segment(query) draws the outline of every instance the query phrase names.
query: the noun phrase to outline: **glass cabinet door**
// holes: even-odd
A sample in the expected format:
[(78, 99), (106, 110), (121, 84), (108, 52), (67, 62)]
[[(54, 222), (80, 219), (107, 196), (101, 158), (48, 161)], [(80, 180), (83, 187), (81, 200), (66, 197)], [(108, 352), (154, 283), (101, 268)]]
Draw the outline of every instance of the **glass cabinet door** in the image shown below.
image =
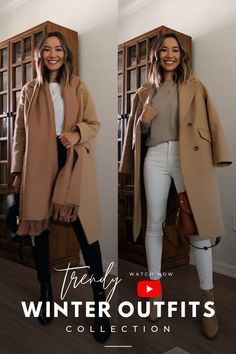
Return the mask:
[(135, 65), (136, 65), (136, 45), (134, 45), (129, 47), (128, 46), (127, 66), (129, 67)]
[(24, 64), (24, 68), (23, 79), (24, 83), (26, 83), (32, 80), (32, 72), (33, 74), (32, 67), (32, 63), (30, 62), (31, 63), (26, 63)]
[(0, 184), (2, 188), (5, 187), (7, 187), (8, 183), (8, 168), (7, 163), (2, 163), (4, 162), (0, 161)]
[(7, 122), (8, 117), (1, 117), (0, 120), (0, 139), (5, 138), (7, 138), (8, 132), (8, 120)]
[(32, 41), (31, 36), (29, 37), (27, 37), (23, 39), (23, 60), (30, 60), (32, 56)]
[(7, 115), (8, 107), (8, 97), (7, 93), (1, 92), (0, 95), (0, 116), (3, 115)]
[(8, 85), (8, 71), (6, 70), (1, 72), (0, 73), (0, 89), (1, 93), (3, 91), (7, 91)]
[(40, 43), (43, 37), (44, 33), (45, 32), (41, 31), (33, 34), (34, 42), (34, 47), (37, 47)]
[(13, 87), (11, 88), (17, 89), (18, 87), (18, 89), (22, 87), (22, 67), (20, 66), (16, 66), (17, 67), (14, 67), (12, 72), (13, 72), (12, 79)]
[(146, 43), (147, 41), (146, 40), (141, 42), (138, 45), (138, 59), (139, 63), (145, 62), (147, 59), (147, 43)]
[(8, 149), (9, 119), (8, 115), (9, 108), (8, 97), (9, 75), (8, 67), (9, 49), (8, 45), (1, 48), (0, 46), (0, 189), (6, 189), (8, 186)]
[(121, 153), (123, 137), (124, 125), (124, 109), (123, 104), (124, 78), (124, 50), (125, 49), (121, 48), (118, 52), (118, 162), (120, 161), (121, 157)]
[(2, 47), (4, 48), (0, 48), (0, 117), (7, 114), (8, 110), (8, 74), (9, 76), (8, 67), (8, 47)]
[(17, 41), (19, 42), (14, 43), (12, 49), (12, 64), (16, 64), (21, 62), (22, 58), (21, 49), (21, 41)]

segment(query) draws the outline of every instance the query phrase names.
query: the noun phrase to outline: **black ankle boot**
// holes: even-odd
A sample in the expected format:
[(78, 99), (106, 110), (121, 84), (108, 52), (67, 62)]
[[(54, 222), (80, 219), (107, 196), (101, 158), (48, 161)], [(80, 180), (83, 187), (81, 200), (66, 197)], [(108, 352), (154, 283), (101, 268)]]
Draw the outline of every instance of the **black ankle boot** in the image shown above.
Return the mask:
[[(39, 323), (44, 326), (48, 325), (53, 319), (54, 318), (53, 303), (53, 299), (51, 282), (50, 280), (46, 280), (48, 281), (40, 282), (40, 297), (39, 301), (42, 301), (42, 305), (40, 313), (38, 319)], [(46, 317), (46, 302), (50, 302), (50, 317)]]
[(98, 309), (98, 305), (100, 301), (106, 301), (106, 297), (104, 291), (102, 291), (97, 294), (96, 294), (94, 298), (95, 302), (95, 315), (93, 329), (94, 330), (93, 334), (96, 341), (102, 343), (106, 342), (109, 337), (111, 333), (111, 331), (109, 319), (106, 315), (103, 314), (102, 318), (98, 316), (99, 312)]

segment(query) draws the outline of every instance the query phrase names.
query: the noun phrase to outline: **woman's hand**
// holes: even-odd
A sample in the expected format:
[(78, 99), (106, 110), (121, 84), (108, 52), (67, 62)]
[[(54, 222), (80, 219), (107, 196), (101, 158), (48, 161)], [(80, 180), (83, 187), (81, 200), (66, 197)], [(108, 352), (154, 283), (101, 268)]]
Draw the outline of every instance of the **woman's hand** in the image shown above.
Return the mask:
[(144, 123), (150, 123), (157, 115), (157, 113), (153, 107), (152, 107), (150, 103), (146, 103), (144, 106), (143, 111), (141, 115), (140, 120)]
[(69, 148), (75, 145), (80, 139), (80, 133), (78, 132), (63, 132), (59, 137), (60, 140), (64, 147)]
[(22, 174), (20, 173), (16, 175), (13, 182), (13, 188), (15, 193), (19, 193), (20, 191), (21, 184), (22, 178)]

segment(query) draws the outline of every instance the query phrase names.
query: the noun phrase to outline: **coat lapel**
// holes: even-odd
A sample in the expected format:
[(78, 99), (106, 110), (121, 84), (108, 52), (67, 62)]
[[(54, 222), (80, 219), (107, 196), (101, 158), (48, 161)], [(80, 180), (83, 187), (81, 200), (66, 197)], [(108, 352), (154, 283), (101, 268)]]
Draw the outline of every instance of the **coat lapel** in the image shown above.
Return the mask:
[(145, 84), (147, 85), (144, 85), (142, 89), (141, 89), (139, 94), (140, 96), (141, 101), (143, 106), (146, 104), (144, 103), (151, 103), (152, 98), (156, 90), (156, 89), (155, 85), (149, 84)]
[(141, 102), (141, 109), (135, 111), (135, 116), (132, 128), (132, 149), (134, 149), (138, 136), (141, 136), (141, 131), (139, 118), (142, 112), (143, 108), (146, 103), (150, 103), (151, 100), (153, 96), (155, 89), (155, 85), (149, 84), (145, 84), (140, 88), (138, 92), (139, 98)]
[(189, 76), (191, 77), (184, 83), (179, 84), (179, 121), (184, 120), (189, 108), (195, 93), (196, 89), (196, 81), (194, 77), (193, 76)]
[(27, 116), (28, 116), (30, 108), (31, 108), (32, 102), (35, 95), (36, 91), (39, 86), (39, 83), (37, 79), (32, 80), (34, 81), (29, 82), (27, 89), (28, 106), (27, 109)]

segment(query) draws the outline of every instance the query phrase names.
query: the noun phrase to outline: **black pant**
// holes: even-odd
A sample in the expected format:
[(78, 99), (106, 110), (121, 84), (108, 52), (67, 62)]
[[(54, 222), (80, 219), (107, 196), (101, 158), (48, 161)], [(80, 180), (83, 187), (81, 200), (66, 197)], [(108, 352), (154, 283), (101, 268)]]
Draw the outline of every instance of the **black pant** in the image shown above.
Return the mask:
[[(97, 281), (103, 277), (103, 271), (101, 253), (99, 242), (95, 241), (94, 243), (90, 244), (88, 242), (79, 218), (78, 217), (76, 221), (71, 223), (77, 239), (80, 245), (83, 256), (86, 266), (89, 266), (90, 268), (88, 272), (90, 276), (92, 275)], [(50, 279), (49, 264), (49, 230), (44, 230), (40, 235), (35, 237), (34, 255), (38, 279), (41, 282), (47, 281)], [(57, 140), (58, 164), (59, 170), (64, 166), (66, 159), (67, 150), (62, 144), (58, 138)], [(92, 285), (94, 295), (104, 290), (103, 289), (102, 283), (98, 282), (99, 283), (93, 282)]]

